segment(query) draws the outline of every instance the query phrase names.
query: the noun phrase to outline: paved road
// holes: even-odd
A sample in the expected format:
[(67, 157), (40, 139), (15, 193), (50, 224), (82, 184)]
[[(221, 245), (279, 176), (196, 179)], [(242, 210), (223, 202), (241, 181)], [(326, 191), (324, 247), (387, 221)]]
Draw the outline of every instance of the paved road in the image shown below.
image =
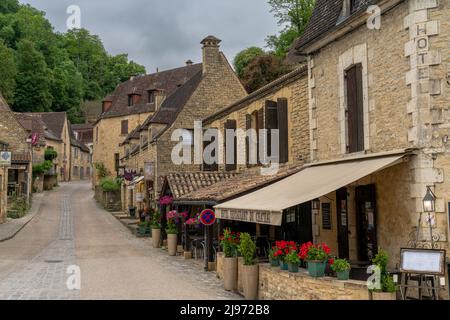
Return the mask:
[[(239, 299), (239, 297), (222, 289), (222, 284), (213, 273), (206, 273), (191, 261), (170, 257), (165, 252), (151, 247), (150, 239), (137, 238), (110, 214), (99, 208), (93, 199), (89, 183), (77, 182), (63, 185), (46, 196), (36, 217), (13, 239), (0, 243), (0, 299), (191, 299)], [(80, 271), (81, 290), (69, 290), (77, 281), (77, 277), (67, 271), (76, 272), (78, 266)]]

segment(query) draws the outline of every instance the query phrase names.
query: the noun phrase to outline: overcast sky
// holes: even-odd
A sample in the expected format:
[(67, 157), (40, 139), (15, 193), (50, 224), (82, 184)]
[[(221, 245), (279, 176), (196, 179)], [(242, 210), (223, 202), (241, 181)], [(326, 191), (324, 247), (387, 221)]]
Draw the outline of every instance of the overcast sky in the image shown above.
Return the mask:
[(19, 0), (23, 3), (27, 3), (47, 13), (47, 17), (57, 31), (63, 32), (67, 31), (66, 22), (69, 16), (66, 12), (69, 5), (78, 5), (81, 10), (81, 26), (100, 36), (106, 49), (112, 54), (127, 53), (131, 59), (146, 66), (148, 73), (153, 72), (158, 68), (162, 70), (182, 66), (189, 58), (195, 62), (201, 62), (201, 48), (200, 41), (207, 35), (214, 35), (222, 40), (221, 48), (231, 62), (235, 55), (241, 50), (250, 46), (265, 46), (265, 39), (267, 35), (275, 34), (279, 29), (268, 5), (266, 0)]

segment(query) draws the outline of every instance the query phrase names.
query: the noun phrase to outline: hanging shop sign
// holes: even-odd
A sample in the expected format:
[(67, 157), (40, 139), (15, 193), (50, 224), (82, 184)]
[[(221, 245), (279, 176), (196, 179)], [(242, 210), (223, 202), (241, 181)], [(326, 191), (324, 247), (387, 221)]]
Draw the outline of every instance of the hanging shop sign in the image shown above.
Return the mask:
[(11, 161), (12, 157), (11, 152), (2, 151), (1, 153), (0, 151), (0, 166), (11, 166)]
[(154, 162), (145, 162), (144, 165), (144, 172), (145, 180), (148, 181), (152, 181), (154, 178)]
[(204, 209), (200, 214), (199, 220), (203, 225), (208, 226), (213, 225), (216, 221), (216, 216), (214, 211), (210, 209)]

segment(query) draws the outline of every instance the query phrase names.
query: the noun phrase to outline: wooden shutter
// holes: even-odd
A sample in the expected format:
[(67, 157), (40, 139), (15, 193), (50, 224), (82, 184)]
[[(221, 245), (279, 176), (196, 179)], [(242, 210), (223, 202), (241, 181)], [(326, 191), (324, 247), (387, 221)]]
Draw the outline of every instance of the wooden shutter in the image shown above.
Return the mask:
[[(203, 171), (218, 171), (218, 164), (217, 162), (213, 164), (207, 164), (204, 160), (203, 165)], [(203, 151), (205, 150), (207, 146), (213, 143), (215, 143), (214, 138), (211, 142), (207, 141), (203, 141)], [(214, 157), (217, 155), (214, 153), (218, 151), (214, 151), (213, 156)]]
[(364, 132), (363, 109), (362, 80), (362, 69), (361, 65), (356, 65), (346, 71), (347, 99), (347, 113), (348, 135), (348, 152), (351, 153), (365, 150), (364, 149)]
[(121, 123), (121, 134), (128, 134), (128, 120), (123, 120)]
[(263, 108), (257, 111), (257, 124), (256, 128), (257, 136), (257, 151), (258, 163), (260, 163), (261, 165), (260, 152), (260, 144), (261, 144), (259, 132), (260, 130), (264, 129), (264, 110)]
[(270, 130), (273, 129), (278, 129), (277, 103), (274, 101), (267, 100), (265, 103), (265, 129), (267, 129), (268, 130), (266, 138), (266, 143), (267, 155), (272, 156), (271, 143), (271, 134)]
[[(246, 138), (246, 162), (248, 168), (251, 164), (250, 163), (250, 140), (248, 136)], [(252, 115), (248, 114), (246, 114), (246, 132), (250, 132), (248, 131), (252, 129)]]
[(289, 141), (288, 108), (288, 100), (285, 98), (280, 98), (277, 102), (278, 121), (279, 137), (279, 163), (285, 163), (289, 161), (289, 145), (288, 147)]
[(234, 160), (234, 164), (228, 164), (226, 160), (227, 160), (226, 151), (227, 150), (226, 145), (226, 131), (227, 129), (236, 131), (235, 130), (237, 129), (237, 125), (236, 120), (227, 120), (225, 124), (225, 133), (224, 137), (225, 141), (225, 158), (226, 166), (225, 164), (226, 171), (233, 171), (237, 170), (237, 139), (235, 135), (234, 140), (234, 145), (233, 152)]

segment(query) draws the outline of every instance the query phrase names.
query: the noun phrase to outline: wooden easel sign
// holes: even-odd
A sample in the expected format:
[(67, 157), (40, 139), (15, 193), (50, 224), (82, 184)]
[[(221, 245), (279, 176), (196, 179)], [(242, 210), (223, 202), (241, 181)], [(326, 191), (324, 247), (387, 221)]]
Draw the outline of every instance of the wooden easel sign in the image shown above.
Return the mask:
[(405, 249), (401, 249), (401, 255), (400, 272), (405, 273), (420, 274), (441, 276), (445, 276), (445, 272), (446, 250), (420, 249)]
[[(445, 287), (446, 259), (446, 250), (422, 249), (411, 249), (405, 248), (401, 250), (401, 260), (400, 264), (401, 282), (399, 286), (401, 295), (403, 300), (408, 299), (408, 289), (418, 289), (418, 299), (421, 300), (427, 297), (437, 301), (439, 298), (438, 291)], [(410, 284), (411, 281), (417, 282), (417, 285)]]

